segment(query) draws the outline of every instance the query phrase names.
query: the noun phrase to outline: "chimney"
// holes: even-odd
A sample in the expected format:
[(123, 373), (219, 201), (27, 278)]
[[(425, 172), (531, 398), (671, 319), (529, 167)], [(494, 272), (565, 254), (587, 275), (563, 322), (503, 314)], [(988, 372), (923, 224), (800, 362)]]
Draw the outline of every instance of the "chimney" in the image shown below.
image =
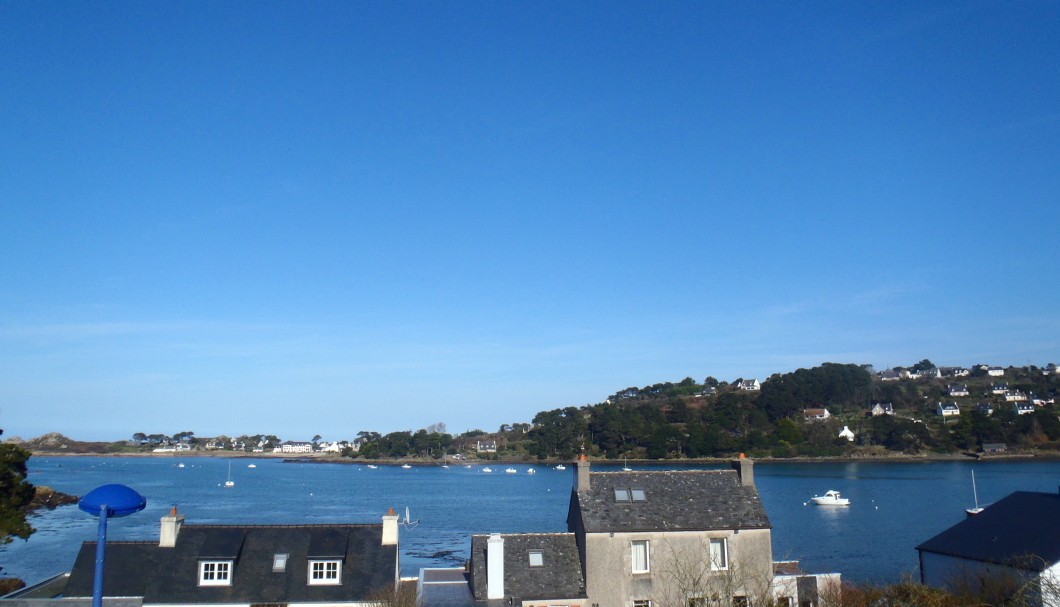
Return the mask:
[(399, 536), (398, 529), (398, 516), (392, 506), (386, 515), (382, 516), (382, 545), (397, 545)]
[(504, 538), (499, 534), (492, 534), (488, 537), (486, 554), (487, 564), (487, 599), (503, 599), (504, 595)]
[(589, 475), (590, 473), (590, 465), (589, 461), (583, 450), (583, 452), (580, 454), (576, 463), (576, 474), (577, 492), (587, 492), (590, 487)]
[(752, 460), (746, 457), (745, 453), (740, 453), (739, 458), (731, 462), (731, 466), (737, 473), (741, 486), (755, 487), (753, 468), (754, 464)]
[(159, 546), (165, 548), (174, 548), (181, 528), (185, 519), (183, 515), (178, 514), (176, 506), (173, 506), (169, 515), (163, 516), (161, 520), (160, 542)]

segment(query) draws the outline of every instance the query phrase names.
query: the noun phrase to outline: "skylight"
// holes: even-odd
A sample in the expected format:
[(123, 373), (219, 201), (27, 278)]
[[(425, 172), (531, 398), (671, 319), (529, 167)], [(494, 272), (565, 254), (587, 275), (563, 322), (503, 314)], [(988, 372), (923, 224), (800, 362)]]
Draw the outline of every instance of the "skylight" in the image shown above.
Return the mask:
[(637, 488), (615, 488), (614, 491), (616, 502), (646, 502), (646, 494), (645, 490)]
[(529, 565), (532, 567), (544, 567), (543, 558), (543, 551), (539, 550), (530, 550), (528, 554), (529, 554)]

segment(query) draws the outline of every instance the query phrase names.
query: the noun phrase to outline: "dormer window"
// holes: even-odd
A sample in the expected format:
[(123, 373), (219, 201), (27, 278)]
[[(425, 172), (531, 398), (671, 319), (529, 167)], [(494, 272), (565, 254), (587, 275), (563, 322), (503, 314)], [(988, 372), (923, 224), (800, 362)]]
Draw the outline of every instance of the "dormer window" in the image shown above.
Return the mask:
[(544, 567), (543, 556), (543, 551), (539, 550), (530, 550), (528, 553), (530, 567)]
[(231, 586), (231, 581), (232, 561), (199, 561), (199, 575), (198, 582), (200, 586)]
[(313, 560), (309, 561), (309, 570), (308, 581), (309, 585), (337, 585), (341, 583), (341, 561), (336, 559), (332, 560)]

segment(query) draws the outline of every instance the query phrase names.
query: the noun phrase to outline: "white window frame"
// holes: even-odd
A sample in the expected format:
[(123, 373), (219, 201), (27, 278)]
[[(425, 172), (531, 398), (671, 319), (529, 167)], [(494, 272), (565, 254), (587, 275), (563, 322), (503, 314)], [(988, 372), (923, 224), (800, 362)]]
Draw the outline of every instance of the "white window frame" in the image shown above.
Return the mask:
[(230, 586), (232, 577), (233, 561), (229, 560), (205, 560), (199, 562), (198, 573), (198, 586)]
[(340, 559), (317, 559), (308, 561), (308, 585), (341, 585), (342, 563)]
[[(631, 572), (635, 574), (650, 573), (650, 540), (634, 540), (630, 542), (631, 550)], [(638, 568), (638, 554), (640, 546), (643, 546), (643, 568)]]
[[(709, 538), (709, 552), (711, 571), (723, 571), (729, 569), (729, 558), (727, 540), (726, 538)], [(720, 560), (718, 557), (720, 551)], [(716, 548), (720, 546), (720, 550)]]
[(272, 572), (282, 572), (286, 570), (286, 566), (289, 558), (289, 553), (275, 553), (273, 557), (273, 561)]

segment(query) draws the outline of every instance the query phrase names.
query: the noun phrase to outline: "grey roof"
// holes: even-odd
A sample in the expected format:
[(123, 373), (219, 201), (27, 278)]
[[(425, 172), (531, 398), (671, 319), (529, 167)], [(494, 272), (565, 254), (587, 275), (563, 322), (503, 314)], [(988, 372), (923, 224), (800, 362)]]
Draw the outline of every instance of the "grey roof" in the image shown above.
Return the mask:
[[(382, 546), (382, 525), (338, 525), (277, 525), (241, 526), (183, 525), (174, 548), (160, 548), (157, 542), (108, 542), (104, 585), (106, 597), (143, 597), (147, 603), (275, 603), (336, 602), (362, 600), (381, 588), (392, 586), (396, 578), (398, 562), (397, 545)], [(92, 597), (96, 542), (84, 542), (77, 557), (66, 588), (64, 597)], [(234, 560), (231, 586), (198, 586), (198, 564), (201, 559)], [(308, 585), (308, 558), (342, 558), (341, 585)], [(287, 567), (281, 572), (273, 572), (273, 555), (288, 553)]]
[(1017, 568), (1040, 571), (1060, 560), (1060, 493), (1015, 492), (984, 509), (979, 515), (967, 518), (916, 547), (921, 551), (977, 561), (1009, 565)]
[[(735, 470), (710, 470), (706, 471), (660, 471), (590, 472), (590, 486), (587, 492), (574, 492), (570, 517), (576, 517), (580, 514), (582, 525), (587, 533), (772, 528), (755, 486), (742, 486)], [(640, 489), (644, 491), (645, 501), (616, 501), (615, 489)], [(569, 526), (577, 522), (569, 519)]]
[[(532, 533), (528, 534), (502, 534), (504, 541), (504, 595), (526, 600), (586, 598), (586, 594), (581, 562), (574, 533)], [(486, 560), (488, 535), (472, 535), (470, 586), (476, 601), (485, 601), (487, 596)], [(541, 550), (543, 557), (543, 566), (531, 567), (529, 561), (530, 550)]]

